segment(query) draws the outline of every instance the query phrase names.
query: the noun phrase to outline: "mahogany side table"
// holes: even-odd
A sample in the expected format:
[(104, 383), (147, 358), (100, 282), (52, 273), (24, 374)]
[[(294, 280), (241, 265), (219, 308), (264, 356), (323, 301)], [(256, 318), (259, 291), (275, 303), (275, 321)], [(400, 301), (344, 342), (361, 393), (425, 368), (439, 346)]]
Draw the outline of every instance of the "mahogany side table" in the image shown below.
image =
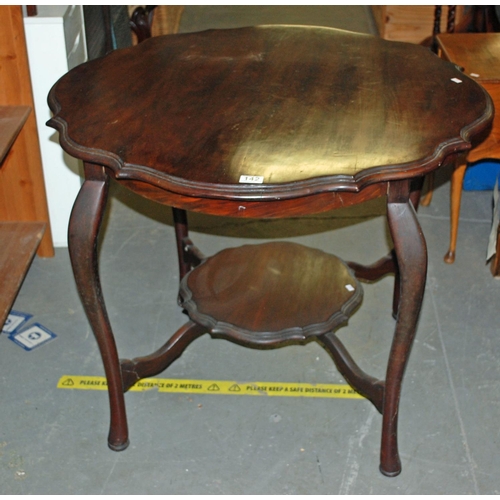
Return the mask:
[[(451, 33), (438, 35), (437, 39), (440, 55), (444, 59), (456, 64), (463, 69), (464, 73), (482, 85), (489, 94), (495, 104), (500, 104), (500, 33)], [(466, 155), (459, 158), (455, 165), (451, 180), (451, 200), (450, 241), (449, 249), (444, 259), (446, 263), (453, 263), (455, 258), (463, 182), (467, 165), (485, 159), (493, 159), (500, 160), (500, 117), (497, 113), (494, 118), (491, 128), (487, 130), (474, 141), (473, 147)], [(500, 275), (500, 260), (498, 256), (500, 252), (500, 245), (497, 244), (497, 256), (492, 263), (492, 272), (495, 276)]]
[[(162, 372), (194, 340), (206, 332), (251, 347), (278, 347), (284, 343), (316, 340), (325, 347), (348, 382), (382, 413), (381, 472), (391, 477), (401, 472), (397, 441), (397, 422), (401, 383), (413, 340), (424, 291), (427, 263), (426, 245), (414, 209), (422, 177), (440, 166), (447, 156), (469, 149), (471, 136), (486, 127), (494, 114), (490, 97), (478, 84), (421, 46), (381, 40), (377, 37), (326, 28), (276, 25), (156, 37), (75, 68), (56, 82), (48, 98), (54, 117), (47, 123), (59, 131), (61, 145), (68, 153), (85, 161), (85, 181), (74, 205), (69, 230), (69, 249), (78, 290), (101, 352), (108, 384), (111, 412), (109, 447), (119, 451), (129, 445), (124, 394), (137, 380)], [(100, 285), (96, 243), (107, 199), (110, 178), (145, 197), (173, 207), (181, 279), (179, 302), (191, 318), (168, 342), (151, 355), (120, 361)], [(395, 250), (370, 266), (361, 266), (300, 245), (275, 243), (249, 248), (229, 249), (206, 259), (189, 238), (186, 211), (246, 218), (271, 218), (301, 216), (356, 204), (378, 197), (387, 198), (387, 217)], [(385, 382), (363, 373), (335, 335), (335, 329), (351, 315), (362, 298), (358, 279), (373, 281), (392, 271), (396, 274), (394, 310), (396, 322)]]

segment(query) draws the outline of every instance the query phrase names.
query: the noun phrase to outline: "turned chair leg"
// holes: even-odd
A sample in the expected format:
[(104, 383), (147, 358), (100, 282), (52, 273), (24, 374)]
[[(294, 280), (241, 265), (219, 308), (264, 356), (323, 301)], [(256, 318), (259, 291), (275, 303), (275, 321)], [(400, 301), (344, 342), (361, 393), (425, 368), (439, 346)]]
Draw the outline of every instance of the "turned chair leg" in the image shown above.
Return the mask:
[(427, 182), (427, 192), (420, 202), (421, 205), (426, 207), (429, 206), (432, 200), (434, 188), (434, 172), (432, 172), (426, 176)]
[(448, 251), (444, 257), (444, 261), (449, 264), (453, 263), (455, 260), (458, 229), (463, 182), (465, 174), (467, 163), (465, 159), (461, 157), (457, 160), (451, 179), (450, 208), (451, 206), (450, 227), (450, 245)]

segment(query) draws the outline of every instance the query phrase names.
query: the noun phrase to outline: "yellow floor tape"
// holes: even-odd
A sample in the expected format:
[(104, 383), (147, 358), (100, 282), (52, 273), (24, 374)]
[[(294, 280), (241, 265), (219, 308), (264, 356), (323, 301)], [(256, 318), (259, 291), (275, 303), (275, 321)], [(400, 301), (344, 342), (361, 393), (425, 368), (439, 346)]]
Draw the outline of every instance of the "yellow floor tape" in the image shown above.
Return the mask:
[[(177, 393), (264, 396), (335, 398), (364, 399), (347, 384), (320, 384), (298, 383), (268, 382), (244, 382), (213, 380), (167, 379), (151, 378), (141, 380), (132, 387), (129, 391), (139, 391), (156, 390), (160, 392)], [(61, 389), (102, 390), (107, 390), (107, 383), (105, 377), (97, 376), (86, 376), (64, 375), (59, 380), (57, 387)]]

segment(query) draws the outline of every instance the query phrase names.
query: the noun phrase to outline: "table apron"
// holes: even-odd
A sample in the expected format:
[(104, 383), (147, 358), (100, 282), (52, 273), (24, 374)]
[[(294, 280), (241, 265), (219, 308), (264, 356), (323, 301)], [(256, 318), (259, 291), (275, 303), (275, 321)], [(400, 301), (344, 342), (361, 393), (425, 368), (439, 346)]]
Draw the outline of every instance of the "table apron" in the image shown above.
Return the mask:
[(386, 195), (388, 187), (388, 182), (382, 182), (370, 185), (358, 192), (325, 192), (289, 199), (257, 201), (217, 199), (185, 196), (161, 189), (144, 182), (132, 180), (116, 180), (122, 185), (144, 197), (159, 203), (181, 209), (213, 215), (233, 217), (274, 219), (279, 218), (297, 217), (351, 206)]

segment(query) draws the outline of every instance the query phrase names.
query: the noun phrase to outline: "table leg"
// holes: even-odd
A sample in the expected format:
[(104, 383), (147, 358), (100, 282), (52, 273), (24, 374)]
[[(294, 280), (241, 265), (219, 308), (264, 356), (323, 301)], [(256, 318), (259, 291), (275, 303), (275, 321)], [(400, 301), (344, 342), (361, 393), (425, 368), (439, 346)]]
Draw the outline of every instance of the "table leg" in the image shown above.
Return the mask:
[(499, 278), (500, 276), (500, 225), (498, 228), (497, 226), (496, 247), (496, 252), (494, 256), (491, 261), (490, 268), (492, 274), (495, 278)]
[(384, 475), (391, 476), (398, 475), (401, 471), (397, 440), (397, 423), (402, 380), (414, 338), (417, 323), (424, 292), (427, 268), (427, 252), (425, 239), (417, 219), (413, 205), (409, 199), (409, 181), (399, 181), (390, 183), (388, 196), (387, 215), (390, 229), (393, 240), (399, 268), (400, 298), (394, 337), (389, 357), (385, 386), (380, 470)]
[(173, 214), (175, 231), (179, 266), (179, 275), (180, 281), (192, 268), (197, 266), (205, 257), (194, 244), (189, 237), (187, 214), (185, 210), (181, 209), (173, 208)]
[(384, 397), (384, 381), (379, 380), (365, 373), (357, 364), (346, 349), (338, 337), (336, 337), (335, 332), (330, 332), (318, 338), (318, 342), (322, 345), (325, 350), (330, 353), (338, 369), (348, 383), (360, 394), (367, 398), (376, 408), (381, 413), (383, 413)]
[[(395, 277), (393, 299), (393, 317), (396, 318), (399, 305), (400, 283), (399, 269), (397, 263), (397, 259), (394, 249), (388, 255), (380, 259), (372, 265), (366, 266), (351, 262), (347, 262), (347, 265), (354, 270), (356, 278), (360, 279), (361, 281), (374, 282), (388, 274), (393, 273)], [(411, 186), (410, 200), (415, 210), (417, 210), (421, 199), (421, 192), (424, 180), (423, 178), (412, 179)]]
[(431, 173), (427, 175), (427, 184), (428, 188), (426, 194), (421, 201), (422, 206), (426, 206), (425, 207), (429, 206), (432, 200), (434, 188), (434, 172), (431, 172)]
[(367, 266), (352, 262), (347, 262), (347, 265), (354, 271), (355, 275), (360, 281), (364, 281), (369, 283), (374, 282), (388, 274), (393, 273), (395, 278), (393, 298), (393, 317), (396, 318), (397, 312), (399, 305), (399, 293), (400, 289), (399, 282), (399, 270), (397, 264), (397, 258), (393, 249), (388, 255), (380, 259), (373, 264)]
[(127, 359), (121, 360), (123, 387), (124, 392), (130, 389), (135, 383), (144, 378), (154, 376), (162, 372), (176, 360), (193, 341), (208, 332), (208, 329), (191, 321), (189, 321), (178, 330), (160, 349), (149, 355), (135, 358), (131, 360)]
[(97, 341), (102, 358), (107, 379), (111, 413), (111, 420), (108, 438), (108, 444), (111, 449), (118, 451), (125, 449), (129, 443), (125, 406), (120, 367), (116, 345), (104, 303), (98, 269), (98, 260), (97, 249), (99, 232), (106, 205), (109, 188), (109, 178), (104, 168), (96, 165), (85, 163), (85, 175), (86, 179), (79, 193), (72, 211), (69, 227), (68, 243), (70, 256), (76, 283), (84, 308)]

